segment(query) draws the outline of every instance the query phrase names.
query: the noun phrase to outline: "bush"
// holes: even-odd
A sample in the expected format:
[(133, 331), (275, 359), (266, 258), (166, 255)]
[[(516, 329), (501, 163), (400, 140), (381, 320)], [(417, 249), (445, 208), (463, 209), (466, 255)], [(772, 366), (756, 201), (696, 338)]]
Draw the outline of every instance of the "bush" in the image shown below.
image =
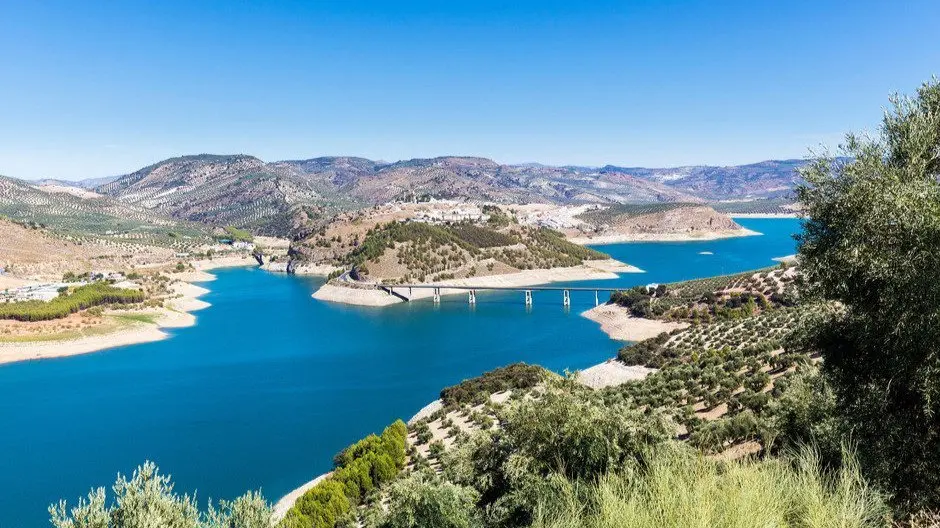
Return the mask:
[(629, 466), (642, 460), (648, 449), (674, 435), (674, 426), (656, 412), (646, 415), (642, 411), (617, 404), (602, 405), (591, 400), (586, 395), (567, 392), (577, 389), (566, 382), (564, 388), (551, 387), (536, 400), (526, 399), (514, 402), (499, 411), (501, 428), (478, 433), (467, 442), (444, 455), (445, 476), (457, 484), (474, 486), (481, 497), (480, 505), (487, 513), (486, 526), (526, 526), (530, 522), (540, 496), (550, 492), (553, 475), (561, 474), (568, 478), (591, 480), (613, 468)]
[(77, 506), (69, 508), (64, 500), (49, 507), (52, 525), (57, 528), (135, 528), (147, 526), (156, 527), (191, 528), (269, 528), (271, 524), (271, 507), (258, 492), (250, 492), (233, 501), (220, 501), (219, 509), (215, 509), (210, 501), (208, 511), (200, 513), (195, 498), (175, 493), (169, 476), (160, 474), (158, 467), (151, 462), (146, 462), (134, 471), (130, 480), (119, 474), (113, 487), (114, 497), (112, 501), (107, 500), (104, 487), (91, 490), (86, 499), (80, 499)]
[(688, 449), (676, 446), (658, 451), (642, 471), (614, 471), (585, 487), (567, 481), (559, 495), (541, 498), (533, 526), (537, 528), (606, 527), (631, 528), (701, 526), (714, 527), (815, 527), (872, 528), (889, 526), (890, 518), (882, 497), (865, 483), (852, 456), (848, 455), (841, 470), (832, 475), (820, 470), (817, 456), (810, 450), (803, 450), (792, 460), (738, 461), (720, 464)]
[(427, 473), (416, 473), (392, 485), (389, 490), (389, 506), (387, 514), (378, 526), (382, 528), (468, 528), (482, 526), (475, 517), (474, 507), (479, 495), (471, 488), (443, 481)]
[(371, 435), (346, 448), (334, 457), (334, 473), (328, 478), (323, 480), (300, 497), (283, 522), (290, 528), (300, 527), (331, 528), (357, 505), (374, 489), (393, 480), (405, 466), (407, 427), (400, 419), (383, 430), (381, 436)]

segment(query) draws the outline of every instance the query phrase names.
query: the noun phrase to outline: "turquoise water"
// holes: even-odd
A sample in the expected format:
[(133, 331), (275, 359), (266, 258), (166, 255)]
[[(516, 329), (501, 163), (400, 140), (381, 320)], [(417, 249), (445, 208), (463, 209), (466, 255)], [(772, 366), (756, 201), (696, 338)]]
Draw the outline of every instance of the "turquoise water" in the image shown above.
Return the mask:
[[(613, 356), (622, 344), (607, 338), (595, 324), (577, 315), (594, 304), (593, 293), (573, 293), (571, 311), (562, 309), (560, 292), (535, 292), (533, 309), (525, 309), (521, 293), (480, 294), (475, 309), (467, 305), (465, 297), (446, 297), (439, 307), (427, 301), (377, 309), (348, 307), (315, 301), (310, 296), (321, 280), (271, 274), (254, 269), (220, 269), (205, 298), (213, 306), (198, 313), (197, 326), (173, 331), (172, 339), (81, 356), (0, 366), (0, 528), (48, 526), (46, 506), (62, 497), (73, 501), (93, 486), (110, 486), (117, 471), (128, 472), (148, 458), (173, 475), (179, 491), (198, 491), (199, 499), (232, 497), (248, 489), (261, 487), (271, 501), (330, 467), (331, 456), (346, 445), (400, 417), (406, 419), (437, 395), (440, 388), (516, 360), (537, 363), (557, 371), (584, 368)], [(601, 250), (648, 271), (642, 274), (626, 274), (616, 281), (581, 282), (576, 284), (632, 285), (710, 276), (773, 265), (771, 258), (795, 253), (791, 235), (800, 228), (797, 220), (740, 220), (765, 236), (691, 243), (642, 243), (601, 246)]]

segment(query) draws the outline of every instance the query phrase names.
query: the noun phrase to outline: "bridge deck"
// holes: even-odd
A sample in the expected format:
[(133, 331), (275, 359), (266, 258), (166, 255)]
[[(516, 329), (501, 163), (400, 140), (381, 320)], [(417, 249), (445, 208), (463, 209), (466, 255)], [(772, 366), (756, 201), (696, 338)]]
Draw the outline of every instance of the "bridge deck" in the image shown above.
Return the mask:
[(602, 287), (576, 287), (554, 286), (521, 286), (517, 287), (509, 286), (480, 286), (421, 284), (377, 284), (376, 287), (381, 288), (391, 288), (395, 289), (406, 288), (422, 289), (477, 290), (525, 291), (602, 291), (622, 291), (632, 288), (632, 286), (610, 287), (606, 286)]

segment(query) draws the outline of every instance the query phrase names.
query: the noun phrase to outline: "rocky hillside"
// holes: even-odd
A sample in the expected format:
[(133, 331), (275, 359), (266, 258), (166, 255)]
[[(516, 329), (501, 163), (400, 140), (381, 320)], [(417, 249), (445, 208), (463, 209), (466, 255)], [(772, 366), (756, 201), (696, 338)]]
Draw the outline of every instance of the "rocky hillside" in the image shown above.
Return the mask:
[(502, 165), (488, 159), (472, 157), (443, 157), (428, 159), (416, 159), (388, 164), (382, 164), (359, 158), (319, 158), (301, 161), (280, 162), (272, 165), (280, 167), (288, 166), (298, 169), (316, 180), (327, 181), (355, 197), (368, 203), (385, 203), (390, 201), (434, 198), (439, 199), (469, 198), (479, 201), (502, 203), (582, 203), (655, 202), (697, 199), (660, 184), (614, 171), (602, 173), (594, 169), (543, 166), (535, 164), (521, 165)]
[(285, 165), (267, 164), (256, 158), (244, 155), (197, 155), (170, 159), (147, 167), (96, 188), (97, 192), (114, 197), (124, 202), (159, 211), (172, 217), (214, 225), (235, 225), (262, 234), (284, 234), (312, 219), (330, 216), (337, 210), (358, 205), (337, 195), (334, 188)]
[(591, 239), (612, 241), (621, 240), (714, 238), (746, 234), (745, 230), (729, 217), (706, 205), (681, 203), (670, 203), (666, 204), (621, 204), (601, 207), (578, 214), (574, 218), (582, 223), (566, 230), (566, 234), (583, 242)]

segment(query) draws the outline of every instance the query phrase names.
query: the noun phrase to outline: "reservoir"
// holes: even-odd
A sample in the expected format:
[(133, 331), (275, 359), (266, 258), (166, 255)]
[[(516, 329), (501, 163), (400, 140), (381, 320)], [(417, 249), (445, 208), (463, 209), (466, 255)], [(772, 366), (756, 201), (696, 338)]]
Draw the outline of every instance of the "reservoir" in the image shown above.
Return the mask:
[[(476, 307), (468, 306), (466, 296), (445, 297), (438, 307), (428, 300), (382, 308), (363, 308), (323, 303), (310, 297), (323, 279), (279, 275), (248, 268), (214, 270), (218, 280), (205, 284), (212, 291), (202, 298), (213, 306), (196, 313), (198, 321), (195, 327), (173, 330), (170, 339), (79, 356), (0, 365), (0, 528), (48, 526), (47, 506), (63, 497), (73, 504), (93, 486), (110, 487), (118, 471), (128, 473), (145, 460), (152, 460), (175, 478), (177, 492), (196, 492), (199, 500), (230, 498), (260, 487), (270, 502), (331, 467), (332, 456), (345, 446), (399, 418), (407, 419), (446, 387), (496, 367), (520, 361), (542, 365), (557, 372), (585, 368), (614, 356), (623, 343), (609, 339), (596, 324), (578, 315), (594, 305), (594, 292), (573, 292), (570, 311), (562, 308), (561, 292), (534, 292), (534, 306), (527, 310), (520, 292), (479, 293)], [(738, 223), (763, 235), (714, 241), (618, 244), (596, 248), (647, 272), (623, 275), (618, 280), (581, 282), (576, 285), (630, 286), (714, 276), (774, 265), (773, 258), (794, 254), (798, 219), (739, 219)]]

